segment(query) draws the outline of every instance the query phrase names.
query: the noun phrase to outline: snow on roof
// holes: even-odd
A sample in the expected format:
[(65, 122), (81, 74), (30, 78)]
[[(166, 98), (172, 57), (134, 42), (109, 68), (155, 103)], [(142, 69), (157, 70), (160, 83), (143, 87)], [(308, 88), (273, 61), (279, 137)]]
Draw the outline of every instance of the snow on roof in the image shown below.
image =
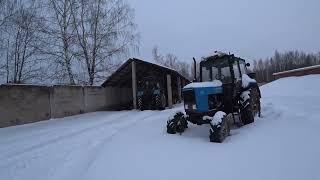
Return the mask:
[(181, 74), (179, 73), (181, 72), (179, 72), (175, 69), (168, 67), (158, 63), (154, 62), (147, 61), (135, 58), (132, 59), (134, 60), (141, 61), (147, 63), (152, 64), (159, 67), (168, 69), (169, 70), (173, 71), (179, 75), (185, 78), (185, 79), (189, 79), (186, 77), (185, 77)]
[(275, 75), (273, 76), (287, 73), (301, 71), (313, 69), (320, 68), (320, 65), (313, 65), (315, 66), (311, 66), (300, 68), (295, 69), (291, 70), (285, 71), (274, 73), (272, 74)]
[[(159, 63), (157, 63), (153, 61), (151, 61), (143, 60), (139, 58), (133, 58), (135, 57), (128, 59), (130, 60), (131, 59), (141, 61), (155, 65), (160, 66), (164, 68), (169, 69), (174, 71), (178, 71), (174, 69), (167, 66), (165, 66)], [(127, 61), (124, 61), (124, 63), (123, 61), (121, 65), (123, 65), (127, 63)]]
[(160, 66), (164, 68), (171, 69), (169, 70), (178, 71), (174, 69), (167, 66), (165, 66), (159, 63), (153, 62), (142, 60), (140, 61), (142, 61), (150, 63), (155, 65)]
[[(107, 78), (102, 85), (103, 87), (108, 86), (110, 86), (110, 84), (114, 84), (111, 86), (115, 86), (113, 85), (118, 82), (119, 79), (118, 75), (122, 71), (132, 62), (141, 62), (141, 64), (150, 65), (154, 67), (157, 67), (157, 69), (162, 68), (161, 70), (163, 71), (166, 70), (169, 72), (173, 72), (172, 73), (181, 77), (187, 81), (187, 82), (191, 82), (190, 81), (187, 77), (184, 76), (176, 70), (172, 68), (168, 67), (165, 66), (154, 62), (147, 61), (135, 58), (131, 58), (126, 61), (114, 72)], [(124, 76), (129, 73), (122, 73), (122, 76)], [(131, 72), (130, 75), (131, 77)], [(118, 78), (114, 78), (117, 77), (118, 77)]]
[(199, 82), (191, 83), (185, 86), (184, 89), (190, 88), (194, 88), (209, 87), (218, 87), (222, 86), (222, 82), (218, 80), (213, 80), (215, 81), (207, 82)]

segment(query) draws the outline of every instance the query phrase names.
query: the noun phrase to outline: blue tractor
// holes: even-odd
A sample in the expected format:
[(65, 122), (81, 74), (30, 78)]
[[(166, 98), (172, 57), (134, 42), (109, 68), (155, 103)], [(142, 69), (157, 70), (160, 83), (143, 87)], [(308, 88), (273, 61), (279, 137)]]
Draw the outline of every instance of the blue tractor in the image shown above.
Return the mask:
[(147, 76), (138, 81), (137, 88), (137, 104), (139, 109), (142, 110), (161, 110), (165, 109), (166, 105), (166, 99), (165, 90), (163, 86), (163, 79), (159, 78), (156, 78), (152, 76)]
[(230, 133), (230, 127), (233, 125), (240, 126), (253, 123), (256, 115), (261, 115), (260, 100), (261, 96), (257, 81), (254, 79), (255, 73), (248, 73), (247, 67), (251, 65), (244, 60), (231, 54), (227, 54), (219, 52), (214, 52), (217, 54), (202, 59), (200, 63), (200, 76), (199, 83), (196, 74), (196, 62), (194, 58), (195, 79), (193, 83), (189, 84), (183, 88), (184, 108), (185, 112), (179, 112), (177, 113), (167, 121), (167, 132), (170, 134), (183, 133), (188, 126), (188, 122), (198, 125), (208, 124), (210, 126), (209, 135), (210, 142), (216, 142), (221, 143)]

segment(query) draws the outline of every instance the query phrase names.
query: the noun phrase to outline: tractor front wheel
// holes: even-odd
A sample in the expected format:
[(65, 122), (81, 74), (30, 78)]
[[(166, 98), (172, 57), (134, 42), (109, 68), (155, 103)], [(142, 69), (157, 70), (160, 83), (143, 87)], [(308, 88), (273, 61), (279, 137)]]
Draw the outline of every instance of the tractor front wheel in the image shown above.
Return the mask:
[(209, 139), (210, 137), (210, 142), (222, 143), (225, 139), (230, 133), (230, 127), (227, 118), (227, 116), (223, 116), (223, 117), (220, 123), (218, 124), (210, 124), (211, 128), (210, 130), (210, 134)]
[(185, 130), (187, 127), (188, 129), (188, 124), (187, 120), (182, 112), (178, 112), (171, 118), (167, 121), (167, 133), (172, 134), (178, 133), (182, 134)]

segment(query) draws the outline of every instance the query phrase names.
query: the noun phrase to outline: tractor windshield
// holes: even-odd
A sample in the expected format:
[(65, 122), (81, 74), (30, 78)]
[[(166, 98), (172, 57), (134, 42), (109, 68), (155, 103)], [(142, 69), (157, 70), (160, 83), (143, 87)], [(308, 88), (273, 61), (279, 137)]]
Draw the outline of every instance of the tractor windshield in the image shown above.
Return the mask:
[(201, 82), (210, 81), (216, 80), (214, 79), (220, 80), (224, 83), (231, 83), (232, 81), (229, 64), (227, 59), (218, 59), (220, 60), (210, 61), (203, 61), (201, 64)]

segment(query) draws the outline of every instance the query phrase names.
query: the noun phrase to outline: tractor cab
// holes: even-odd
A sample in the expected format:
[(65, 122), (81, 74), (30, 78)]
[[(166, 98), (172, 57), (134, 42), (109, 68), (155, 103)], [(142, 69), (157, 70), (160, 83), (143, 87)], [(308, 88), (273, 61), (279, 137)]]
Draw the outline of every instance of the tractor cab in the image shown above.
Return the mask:
[[(184, 106), (185, 113), (177, 113), (174, 118), (169, 120), (167, 124), (167, 132), (170, 133), (182, 132), (185, 130), (187, 122), (199, 125), (206, 124), (210, 124), (210, 141), (217, 142), (222, 142), (223, 140), (228, 134), (230, 130), (229, 125), (231, 122), (230, 116), (234, 124), (248, 124), (253, 122), (256, 114), (260, 114), (260, 91), (256, 82), (253, 78), (253, 74), (248, 74), (247, 66), (251, 66), (242, 59), (237, 57), (232, 54), (228, 54), (217, 52), (215, 55), (203, 58), (200, 64), (200, 78), (194, 77), (195, 82), (189, 84), (183, 88)], [(194, 68), (196, 71), (196, 62), (194, 58)], [(235, 116), (238, 116), (239, 122), (236, 122)], [(196, 81), (200, 79), (200, 83)]]
[[(247, 74), (247, 70), (246, 66), (249, 66), (243, 59), (235, 57), (234, 55), (229, 55), (221, 53), (203, 59), (200, 63), (200, 82), (195, 82), (190, 84), (183, 88), (183, 92), (185, 101), (185, 109), (188, 114), (192, 114), (211, 115), (220, 110), (229, 113), (233, 111), (233, 102), (235, 98), (241, 90), (242, 82), (242, 74)], [(225, 102), (222, 104), (221, 102)]]

